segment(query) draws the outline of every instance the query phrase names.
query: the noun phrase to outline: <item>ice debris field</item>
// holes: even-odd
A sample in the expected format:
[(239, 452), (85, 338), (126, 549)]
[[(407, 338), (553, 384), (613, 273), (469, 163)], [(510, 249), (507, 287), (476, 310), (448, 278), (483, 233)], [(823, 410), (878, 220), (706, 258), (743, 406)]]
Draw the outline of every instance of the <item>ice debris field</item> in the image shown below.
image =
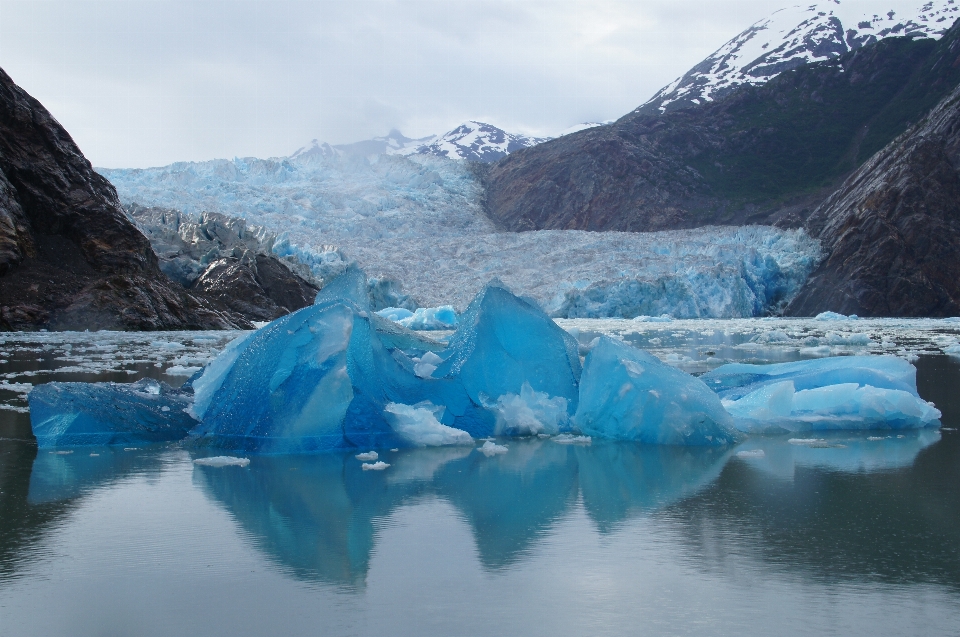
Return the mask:
[(155, 169), (99, 169), (116, 187), (122, 202), (177, 210), (197, 218), (206, 211), (241, 218), (259, 231), (279, 235), (269, 246), (275, 255), (308, 267), (320, 281), (342, 260), (357, 262), (372, 278), (396, 281), (420, 308), (450, 305), (461, 312), (487, 281), (497, 276), (518, 295), (534, 299), (550, 316), (567, 318), (632, 317), (665, 314), (689, 318), (725, 318), (763, 316), (786, 304), (798, 291), (821, 257), (820, 244), (802, 231), (760, 226), (723, 227), (644, 233), (550, 230), (518, 233), (498, 231), (482, 209), (482, 187), (469, 164), (440, 157), (380, 155), (369, 158), (316, 154), (299, 157), (183, 162)]
[[(657, 445), (723, 446), (742, 441), (747, 434), (939, 427), (940, 412), (916, 393), (916, 369), (905, 359), (885, 355), (831, 357), (774, 364), (726, 363), (698, 378), (613, 335), (598, 335), (586, 343), (546, 315), (538, 305), (515, 295), (499, 281), (487, 284), (458, 318), (456, 331), (444, 338), (431, 337), (371, 311), (366, 275), (353, 267), (318, 293), (315, 304), (236, 338), (179, 389), (149, 378), (135, 383), (47, 383), (28, 393), (32, 427), (39, 446), (124, 445), (183, 440), (192, 446), (237, 452), (292, 453), (484, 444), (480, 451), (491, 456), (508, 452), (509, 446), (493, 440), (514, 436), (558, 437), (558, 442), (586, 444), (592, 438), (625, 440)], [(822, 322), (857, 323), (845, 317), (825, 316)]]

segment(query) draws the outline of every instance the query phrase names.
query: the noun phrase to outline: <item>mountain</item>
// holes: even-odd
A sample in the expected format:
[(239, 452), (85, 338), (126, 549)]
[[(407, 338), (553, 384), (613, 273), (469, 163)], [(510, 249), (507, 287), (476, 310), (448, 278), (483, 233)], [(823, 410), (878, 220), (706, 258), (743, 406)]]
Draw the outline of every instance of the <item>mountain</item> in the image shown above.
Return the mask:
[(788, 314), (804, 316), (827, 310), (871, 316), (955, 316), (960, 314), (960, 87), (945, 98), (929, 115), (870, 159), (811, 215), (806, 225), (809, 232), (820, 239), (827, 255), (786, 310)]
[(887, 38), (829, 60), (792, 69), (761, 85), (745, 84), (716, 101), (663, 113), (633, 112), (612, 124), (584, 130), (519, 151), (492, 165), (483, 175), (486, 208), (490, 218), (504, 230), (567, 229), (643, 231), (696, 227), (711, 224), (768, 223), (796, 226), (868, 158), (926, 114), (960, 82), (956, 48), (960, 28), (954, 26), (939, 39), (902, 37)]
[(755, 23), (659, 92), (636, 111), (642, 113), (660, 113), (716, 100), (743, 84), (762, 84), (783, 72), (814, 62), (834, 59), (844, 54), (888, 37), (909, 37), (940, 38), (960, 15), (960, 6), (953, 0), (933, 0), (918, 7), (894, 0), (866, 3), (847, 0), (832, 0), (784, 8)]
[(217, 329), (251, 326), (244, 318), (206, 298), (188, 293), (163, 275), (148, 241), (125, 216), (112, 184), (95, 172), (67, 133), (42, 105), (18, 86), (0, 69), (0, 330), (38, 329)]
[[(396, 130), (391, 130), (387, 136), (347, 144), (333, 145), (313, 140), (310, 145), (297, 150), (289, 159), (298, 159), (316, 156), (327, 156), (368, 157), (378, 155), (428, 155), (472, 162), (490, 163), (498, 160), (511, 153), (546, 141), (551, 138), (540, 138), (510, 133), (490, 124), (471, 120), (463, 123), (447, 133), (417, 139), (409, 138)], [(591, 123), (579, 125), (568, 130), (572, 131), (595, 125)]]

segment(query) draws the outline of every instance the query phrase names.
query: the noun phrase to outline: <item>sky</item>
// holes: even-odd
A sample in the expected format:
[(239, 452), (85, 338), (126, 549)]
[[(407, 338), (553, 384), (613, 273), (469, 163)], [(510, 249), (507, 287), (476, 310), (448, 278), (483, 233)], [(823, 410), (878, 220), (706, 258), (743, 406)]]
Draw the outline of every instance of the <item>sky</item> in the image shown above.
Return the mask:
[(0, 66), (22, 87), (44, 104), (67, 130), (96, 167), (144, 167), (215, 158), (287, 156), (313, 139), (342, 144), (384, 134), (395, 127), (411, 138), (442, 133), (469, 119), (486, 121), (512, 132), (547, 136), (580, 122), (611, 120), (626, 114), (745, 28), (782, 6), (767, 0), (347, 0), (276, 1), (0, 0)]

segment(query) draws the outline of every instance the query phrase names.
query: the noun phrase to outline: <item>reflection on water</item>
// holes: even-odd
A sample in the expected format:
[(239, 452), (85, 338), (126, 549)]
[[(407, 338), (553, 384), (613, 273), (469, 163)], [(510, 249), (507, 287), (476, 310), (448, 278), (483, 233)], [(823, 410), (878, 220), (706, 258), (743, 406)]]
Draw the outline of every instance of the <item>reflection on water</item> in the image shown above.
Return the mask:
[[(834, 433), (803, 442), (784, 437), (753, 437), (735, 449), (670, 448), (597, 441), (588, 447), (535, 439), (505, 441), (509, 453), (488, 458), (470, 447), (404, 450), (380, 454), (391, 466), (385, 471), (364, 471), (354, 455), (253, 456), (248, 467), (194, 466), (195, 456), (175, 445), (138, 449), (85, 449), (66, 454), (43, 452), (22, 441), (0, 441), (0, 620), (22, 627), (38, 617), (23, 610), (39, 589), (61, 599), (58, 574), (78, 561), (85, 582), (92, 564), (101, 570), (107, 597), (122, 596), (135, 577), (121, 566), (143, 547), (167, 547), (145, 562), (171, 572), (144, 576), (197, 597), (197, 607), (178, 611), (188, 623), (208, 617), (207, 605), (225, 603), (218, 591), (228, 589), (232, 604), (255, 606), (276, 627), (291, 622), (306, 634), (310, 626), (258, 601), (283, 582), (308, 589), (318, 603), (334, 595), (324, 609), (329, 634), (374, 634), (387, 628), (355, 623), (390, 590), (394, 612), (412, 595), (404, 574), (434, 573), (435, 579), (420, 577), (416, 594), (473, 609), (490, 590), (508, 590), (517, 609), (548, 605), (560, 632), (590, 609), (576, 607), (585, 585), (624, 591), (653, 573), (673, 577), (673, 585), (713, 593), (698, 597), (696, 612), (672, 616), (676, 633), (697, 633), (704, 617), (722, 618), (720, 633), (743, 634), (741, 617), (757, 616), (753, 600), (772, 591), (824, 608), (849, 585), (865, 622), (846, 633), (876, 632), (892, 598), (913, 607), (936, 598), (935, 612), (924, 606), (927, 634), (942, 633), (960, 605), (960, 440), (960, 364), (943, 356), (917, 361), (920, 393), (943, 410), (945, 431)], [(624, 634), (661, 611), (641, 601), (610, 610), (599, 633)], [(164, 522), (134, 526), (116, 541), (83, 546), (88, 556), (63, 546), (69, 538), (109, 532), (110, 526), (148, 514)], [(210, 581), (210, 565), (237, 563), (247, 571)], [(423, 537), (444, 560), (404, 562), (405, 553), (421, 555)], [(97, 627), (97, 601), (84, 600), (78, 613)], [(399, 622), (395, 634), (433, 634)], [(55, 604), (45, 611), (68, 622), (74, 618)], [(471, 624), (477, 634), (495, 634), (494, 624)], [(208, 561), (209, 545), (230, 547)], [(396, 580), (385, 575), (389, 564), (400, 565)], [(520, 624), (506, 622), (499, 633), (519, 631)], [(547, 587), (566, 601), (541, 596)], [(608, 591), (592, 600), (621, 599)], [(572, 562), (584, 575), (563, 571)], [(458, 537), (472, 545), (465, 553)]]

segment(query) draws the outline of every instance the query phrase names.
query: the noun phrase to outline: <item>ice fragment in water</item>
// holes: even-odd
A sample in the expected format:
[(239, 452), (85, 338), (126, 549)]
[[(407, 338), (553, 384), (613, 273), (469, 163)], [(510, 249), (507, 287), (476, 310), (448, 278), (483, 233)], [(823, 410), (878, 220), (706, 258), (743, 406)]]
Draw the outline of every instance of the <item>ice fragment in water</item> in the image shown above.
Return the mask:
[(499, 445), (489, 440), (487, 440), (478, 450), (486, 456), (489, 457), (505, 454), (508, 452), (508, 447), (503, 445)]
[(375, 451), (369, 451), (371, 452), (366, 452), (358, 454), (355, 456), (357, 460), (364, 461), (374, 461), (378, 459), (378, 453)]
[(553, 441), (560, 444), (569, 444), (588, 445), (592, 443), (591, 437), (587, 436), (568, 434), (561, 434), (552, 438)]
[(216, 456), (196, 459), (192, 462), (196, 465), (213, 467), (218, 468), (229, 466), (247, 467), (251, 461), (247, 458), (242, 458), (230, 456)]
[(49, 383), (35, 387), (29, 396), (32, 429), (40, 448), (63, 446), (143, 444), (183, 439), (196, 422), (183, 411), (190, 403), (190, 394), (151, 379), (144, 379), (133, 384), (113, 383)]
[(765, 458), (765, 452), (761, 449), (751, 449), (749, 450), (742, 450), (737, 452), (735, 456), (742, 458)]
[(382, 461), (379, 461), (375, 463), (365, 463), (361, 465), (362, 471), (381, 471), (386, 469), (390, 467), (391, 465)]
[(743, 437), (733, 427), (733, 421), (721, 404), (717, 395), (698, 379), (663, 363), (647, 353), (607, 337), (602, 337), (597, 346), (587, 355), (580, 388), (580, 402), (573, 422), (584, 433), (594, 437), (630, 440), (651, 444), (686, 445), (726, 445)]
[(863, 357), (838, 357), (769, 365), (729, 364), (720, 367), (700, 377), (724, 398), (724, 405), (734, 418), (737, 427), (744, 431), (755, 432), (774, 430), (807, 431), (842, 429), (887, 429), (918, 428), (939, 425), (940, 412), (932, 405), (920, 398), (916, 389), (916, 370), (910, 363), (892, 356), (867, 356)]
[(395, 403), (386, 404), (385, 412), (395, 432), (412, 445), (419, 447), (474, 444), (472, 437), (465, 431), (444, 425), (439, 422), (438, 416), (442, 416), (444, 408), (435, 406), (428, 401), (413, 406)]
[(819, 313), (815, 318), (816, 320), (825, 321), (852, 320), (856, 320), (860, 317), (856, 315), (845, 315), (830, 311)]

